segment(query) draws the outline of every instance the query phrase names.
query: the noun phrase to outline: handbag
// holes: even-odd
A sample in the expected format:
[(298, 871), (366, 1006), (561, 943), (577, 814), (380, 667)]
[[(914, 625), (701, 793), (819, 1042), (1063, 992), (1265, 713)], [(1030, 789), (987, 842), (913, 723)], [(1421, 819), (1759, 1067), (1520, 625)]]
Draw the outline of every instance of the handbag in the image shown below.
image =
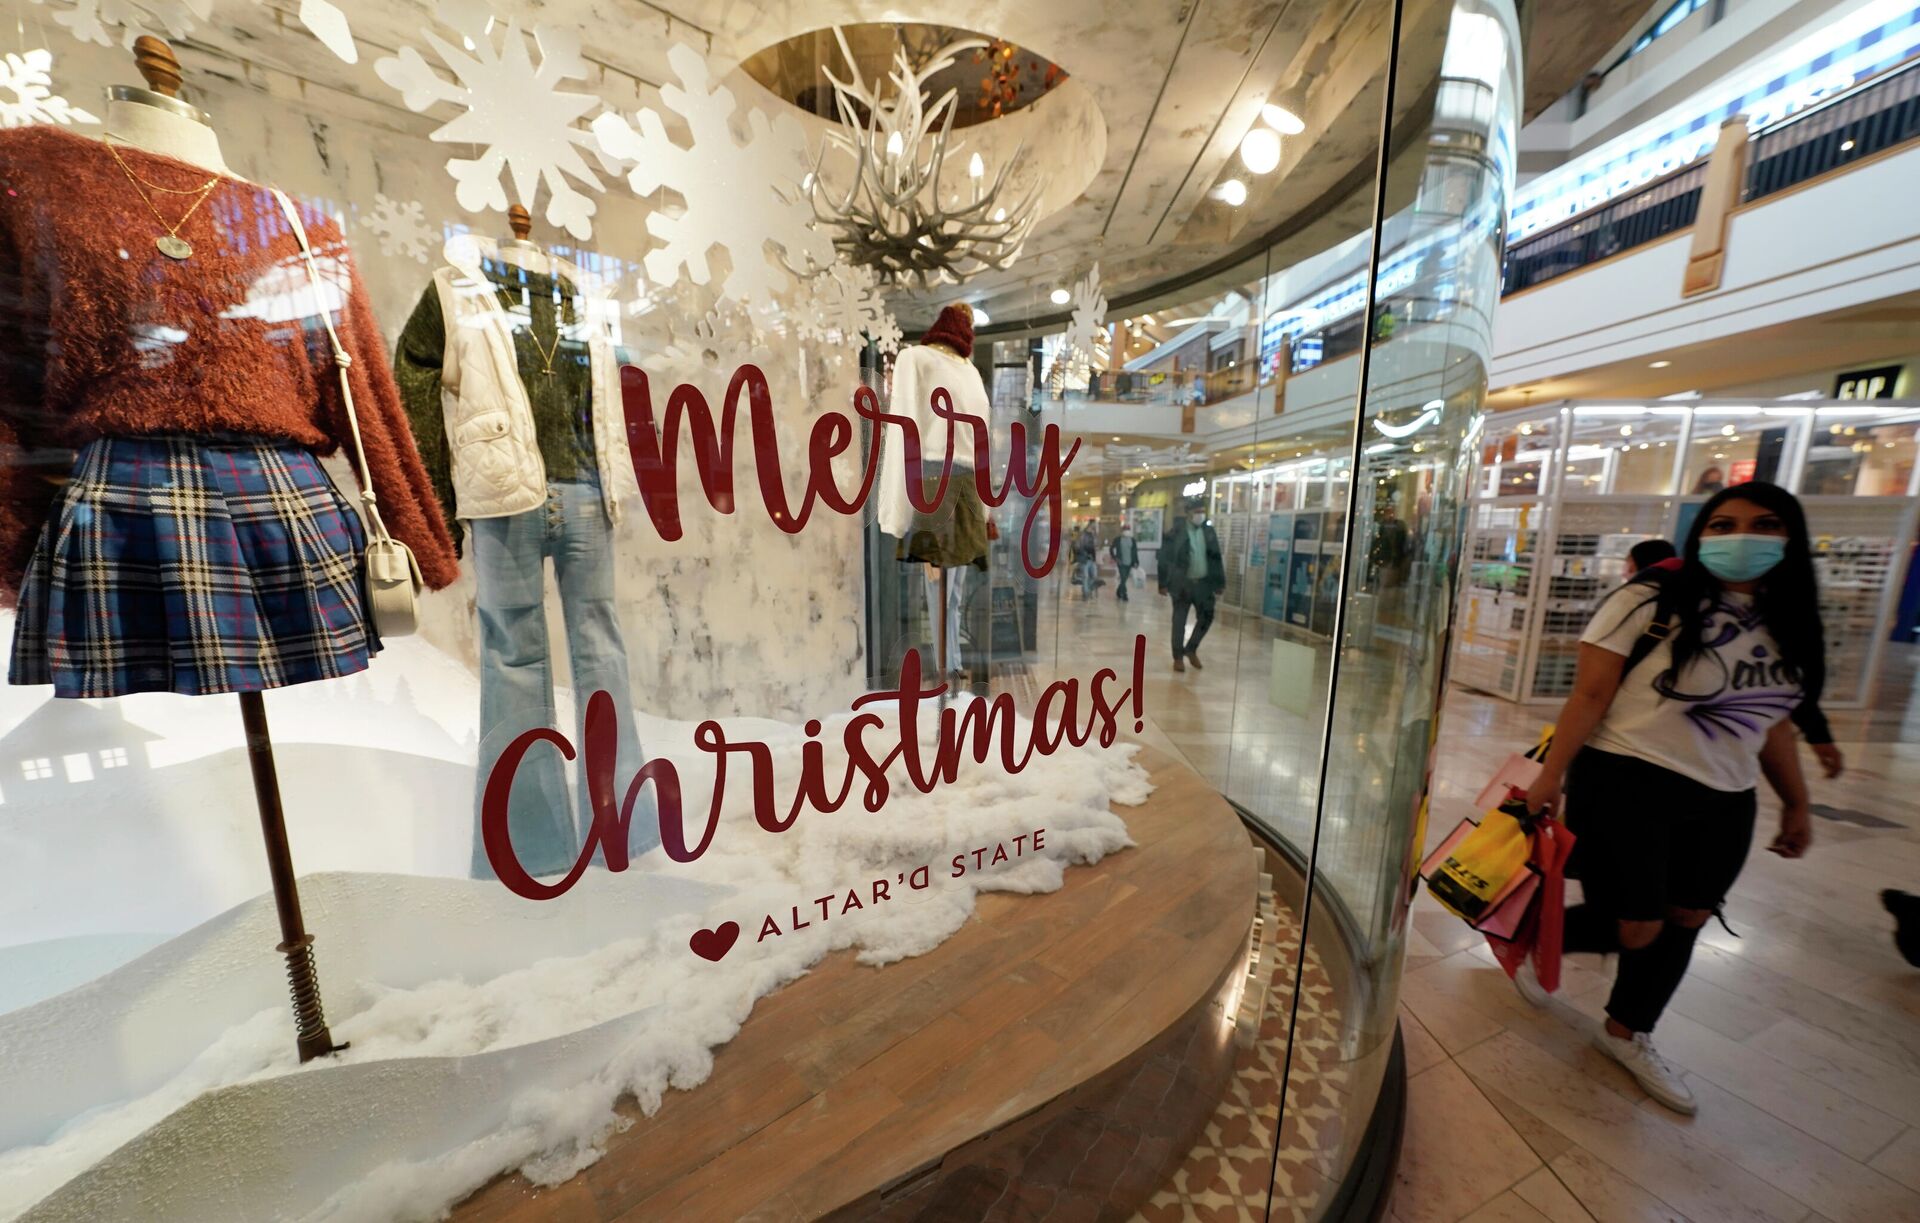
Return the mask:
[(1537, 779), (1552, 741), (1553, 727), (1548, 726), (1535, 746), (1524, 753), (1514, 753), (1507, 758), (1475, 799), (1475, 808), (1483, 811), (1495, 809), (1515, 793), (1524, 794)]
[(413, 550), (390, 534), (379, 512), (370, 469), (363, 447), (348, 371), (353, 359), (341, 342), (321, 292), (322, 279), (303, 224), (292, 200), (276, 187), (273, 192), (301, 248), (316, 295), (316, 305), (326, 329), (335, 362), (344, 408), (352, 438), (361, 493), (361, 512), (367, 535), (364, 564), (367, 611), (377, 636), (384, 638), (414, 634), (418, 625), (418, 599), (425, 582)]
[(1503, 803), (1499, 809), (1486, 813), (1482, 820), (1464, 819), (1422, 864), (1421, 872), (1429, 891), (1440, 904), (1478, 929), (1494, 920), (1504, 903), (1528, 883), (1532, 818), (1526, 813), (1524, 797)]
[(1486, 813), (1481, 820), (1464, 819), (1422, 864), (1419, 872), (1437, 902), (1476, 928), (1496, 938), (1510, 938), (1527, 910), (1538, 881), (1530, 867), (1531, 842), (1537, 819), (1528, 811), (1524, 792), (1536, 779), (1553, 740), (1553, 726), (1546, 727), (1537, 743), (1524, 754), (1510, 755), (1476, 799), (1475, 806)]

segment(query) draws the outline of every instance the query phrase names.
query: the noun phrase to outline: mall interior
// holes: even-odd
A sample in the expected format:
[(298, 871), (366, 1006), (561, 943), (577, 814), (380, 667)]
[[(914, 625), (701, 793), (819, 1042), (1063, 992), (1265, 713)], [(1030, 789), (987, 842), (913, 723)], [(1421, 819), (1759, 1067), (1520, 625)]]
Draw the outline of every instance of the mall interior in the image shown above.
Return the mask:
[(122, 1223), (971, 1220), (1842, 1223), (1920, 1219), (1920, 855), (1920, 0), (1153, 0), (1138, 4), (821, 0), (5, 0), (0, 32), (0, 865), (0, 1221)]

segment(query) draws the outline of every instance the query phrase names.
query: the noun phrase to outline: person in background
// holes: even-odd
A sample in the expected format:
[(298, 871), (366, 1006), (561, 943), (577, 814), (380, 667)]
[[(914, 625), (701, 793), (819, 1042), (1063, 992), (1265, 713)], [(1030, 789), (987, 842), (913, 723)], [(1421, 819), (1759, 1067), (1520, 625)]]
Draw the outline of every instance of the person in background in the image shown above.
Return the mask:
[[(1844, 754), (1834, 741), (1828, 721), (1819, 705), (1819, 692), (1810, 692), (1793, 711), (1792, 719), (1820, 763), (1825, 777), (1830, 780), (1839, 777), (1844, 769)], [(1634, 545), (1629, 551), (1627, 567), (1630, 575), (1636, 578), (1651, 571), (1670, 572), (1679, 570), (1683, 564), (1672, 543), (1664, 538), (1651, 538)]]
[(1123, 524), (1120, 532), (1112, 542), (1109, 549), (1118, 569), (1118, 582), (1117, 597), (1119, 601), (1129, 601), (1128, 589), (1130, 573), (1138, 564), (1138, 547), (1129, 524)]
[(1675, 562), (1668, 568), (1678, 568), (1678, 554), (1673, 544), (1664, 538), (1651, 538), (1633, 545), (1629, 552), (1627, 570), (1631, 577), (1665, 562)]
[(1097, 536), (1093, 526), (1090, 522), (1083, 527), (1074, 544), (1075, 576), (1082, 590), (1083, 599), (1092, 599), (1097, 577)]
[(1701, 474), (1691, 492), (1696, 495), (1717, 493), (1725, 489), (1725, 474), (1718, 466), (1708, 466)]
[[(1559, 715), (1551, 749), (1526, 799), (1533, 812), (1565, 806), (1585, 901), (1565, 912), (1564, 950), (1618, 954), (1616, 976), (1595, 1045), (1629, 1071), (1647, 1093), (1676, 1112), (1693, 1113), (1698, 1106), (1680, 1071), (1657, 1053), (1650, 1036), (1686, 972), (1700, 928), (1718, 910), (1744, 864), (1755, 833), (1758, 782), (1763, 776), (1780, 800), (1779, 828), (1767, 848), (1790, 860), (1806, 854), (1812, 841), (1810, 802), (1788, 716), (1797, 704), (1822, 688), (1824, 639), (1806, 520), (1798, 500), (1778, 486), (1750, 481), (1708, 499), (1689, 532), (1678, 569), (1649, 571), (1609, 595), (1581, 638), (1574, 690)], [(1528, 965), (1514, 980), (1526, 1000), (1542, 1006), (1547, 997)]]
[(1896, 928), (1894, 937), (1896, 947), (1909, 964), (1920, 968), (1920, 897), (1897, 889), (1884, 889), (1881, 894), (1883, 906), (1896, 918)]
[[(1174, 526), (1158, 551), (1158, 590), (1172, 598), (1172, 634), (1173, 670), (1184, 673), (1188, 661), (1197, 669), (1203, 669), (1196, 651), (1212, 623), (1216, 598), (1225, 585), (1224, 561), (1216, 531), (1207, 521), (1204, 502), (1197, 497), (1188, 501), (1186, 520)], [(1187, 635), (1186, 626), (1189, 608), (1195, 616), (1191, 637)]]

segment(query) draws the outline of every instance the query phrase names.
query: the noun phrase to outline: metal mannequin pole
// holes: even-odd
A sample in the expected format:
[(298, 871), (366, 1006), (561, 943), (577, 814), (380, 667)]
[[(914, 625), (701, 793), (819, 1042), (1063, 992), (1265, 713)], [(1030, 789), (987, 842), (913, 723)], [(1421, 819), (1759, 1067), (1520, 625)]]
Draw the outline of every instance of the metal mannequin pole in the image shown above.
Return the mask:
[(258, 692), (244, 692), (239, 695), (249, 757), (275, 901), (283, 941), (276, 947), (285, 957), (297, 1035), (298, 1058), (303, 1063), (348, 1047), (334, 1043), (325, 1019), (312, 950), (314, 939), (305, 929), (290, 852), (276, 770), (262, 695)]

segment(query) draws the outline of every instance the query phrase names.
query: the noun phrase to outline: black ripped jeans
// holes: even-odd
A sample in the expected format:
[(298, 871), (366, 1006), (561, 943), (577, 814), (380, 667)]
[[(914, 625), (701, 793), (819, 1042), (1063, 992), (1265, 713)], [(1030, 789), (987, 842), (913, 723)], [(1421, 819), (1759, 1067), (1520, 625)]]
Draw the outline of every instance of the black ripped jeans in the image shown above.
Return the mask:
[[(1752, 841), (1757, 809), (1756, 791), (1722, 792), (1645, 760), (1587, 748), (1573, 761), (1566, 783), (1566, 822), (1577, 838), (1571, 870), (1582, 882), (1585, 902), (1566, 911), (1562, 948), (1569, 952), (1617, 953), (1619, 962), (1606, 1013), (1632, 1032), (1651, 1032), (1686, 973), (1700, 929), (1667, 920), (1670, 909), (1716, 911), (1740, 873)], [(1666, 921), (1655, 941), (1642, 948), (1624, 948), (1619, 941), (1619, 921)]]

